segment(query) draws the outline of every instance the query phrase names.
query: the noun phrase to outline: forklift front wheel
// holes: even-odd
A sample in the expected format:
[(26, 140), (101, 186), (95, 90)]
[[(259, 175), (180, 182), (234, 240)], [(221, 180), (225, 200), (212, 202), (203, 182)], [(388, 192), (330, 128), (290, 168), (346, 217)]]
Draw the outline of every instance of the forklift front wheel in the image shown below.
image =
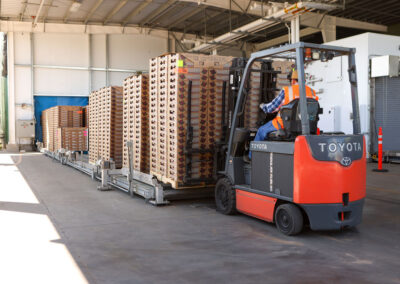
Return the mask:
[(301, 232), (303, 228), (303, 216), (301, 210), (295, 205), (290, 203), (281, 204), (276, 210), (275, 215), (275, 220), (276, 226), (280, 232), (286, 235), (295, 235)]
[(226, 215), (232, 215), (236, 213), (236, 196), (235, 191), (231, 183), (228, 178), (223, 178), (219, 180), (218, 181), (215, 187), (215, 200), (216, 206), (218, 211)]

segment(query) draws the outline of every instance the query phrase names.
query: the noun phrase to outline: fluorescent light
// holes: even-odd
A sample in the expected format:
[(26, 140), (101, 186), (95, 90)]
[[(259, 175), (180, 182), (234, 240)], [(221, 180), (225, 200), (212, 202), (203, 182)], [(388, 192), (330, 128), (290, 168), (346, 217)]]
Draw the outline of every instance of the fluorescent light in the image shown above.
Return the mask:
[(71, 6), (70, 8), (70, 12), (77, 12), (81, 6), (83, 4), (80, 2), (74, 1)]

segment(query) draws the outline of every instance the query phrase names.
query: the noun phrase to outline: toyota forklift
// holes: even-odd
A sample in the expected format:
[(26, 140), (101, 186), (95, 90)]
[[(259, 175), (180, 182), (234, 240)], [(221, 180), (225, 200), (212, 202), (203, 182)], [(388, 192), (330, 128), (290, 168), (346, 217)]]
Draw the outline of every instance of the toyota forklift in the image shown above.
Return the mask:
[[(360, 123), (355, 60), (355, 49), (299, 42), (253, 53), (246, 64), (233, 112), (229, 136), (226, 148), (224, 168), (220, 171), (215, 188), (215, 199), (217, 210), (223, 214), (230, 215), (239, 212), (269, 222), (275, 223), (278, 230), (285, 235), (295, 235), (301, 232), (305, 224), (313, 230), (337, 230), (355, 226), (361, 223), (364, 200), (366, 193), (366, 150), (365, 141), (360, 129)], [(239, 126), (240, 117), (244, 111), (246, 99), (246, 81), (249, 80), (252, 65), (255, 61), (264, 59), (273, 60), (289, 60), (295, 62), (298, 71), (299, 97), (288, 104), (281, 107), (280, 112), (284, 127), (269, 134), (265, 141), (252, 141), (256, 131)], [(353, 127), (353, 134), (319, 132), (317, 125), (319, 116), (323, 112), (317, 100), (306, 97), (304, 64), (319, 60), (325, 62), (340, 56), (347, 56), (349, 65), (348, 71), (351, 91)], [(252, 159), (249, 161), (244, 158), (252, 150)]]

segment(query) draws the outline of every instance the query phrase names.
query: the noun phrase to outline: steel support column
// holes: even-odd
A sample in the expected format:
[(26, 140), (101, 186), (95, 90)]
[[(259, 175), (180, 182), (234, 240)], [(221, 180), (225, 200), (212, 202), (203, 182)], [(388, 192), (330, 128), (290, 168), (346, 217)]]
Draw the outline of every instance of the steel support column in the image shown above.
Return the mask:
[(10, 31), (7, 35), (7, 57), (8, 63), (7, 61), (8, 75), (8, 143), (7, 148), (14, 148), (16, 143), (16, 133), (15, 106), (15, 68), (14, 64), (15, 62), (14, 55), (15, 57), (14, 40), (14, 33)]
[(109, 36), (107, 33), (105, 36), (105, 48), (106, 64), (106, 86), (109, 86), (110, 82), (109, 75), (109, 70), (108, 72), (109, 66)]
[(89, 95), (92, 91), (92, 64), (91, 51), (92, 43), (91, 45), (92, 38), (91, 34), (89, 34), (87, 35), (88, 45), (88, 78), (88, 87)]
[(291, 27), (290, 31), (291, 35), (291, 43), (295, 43), (300, 41), (300, 18), (301, 17), (297, 16), (291, 20)]

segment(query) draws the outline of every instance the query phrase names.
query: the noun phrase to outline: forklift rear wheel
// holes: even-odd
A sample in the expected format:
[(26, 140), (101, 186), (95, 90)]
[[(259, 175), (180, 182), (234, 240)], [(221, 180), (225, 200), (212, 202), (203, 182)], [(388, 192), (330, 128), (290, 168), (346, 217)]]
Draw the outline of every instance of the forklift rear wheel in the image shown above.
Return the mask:
[(231, 183), (228, 178), (223, 178), (219, 180), (218, 181), (215, 187), (215, 199), (217, 210), (218, 211), (226, 215), (232, 215), (236, 213), (236, 196), (235, 191)]
[(295, 235), (301, 232), (303, 228), (303, 216), (301, 210), (294, 204), (287, 203), (281, 205), (276, 209), (275, 216), (275, 222), (277, 227), (280, 232), (286, 235)]

